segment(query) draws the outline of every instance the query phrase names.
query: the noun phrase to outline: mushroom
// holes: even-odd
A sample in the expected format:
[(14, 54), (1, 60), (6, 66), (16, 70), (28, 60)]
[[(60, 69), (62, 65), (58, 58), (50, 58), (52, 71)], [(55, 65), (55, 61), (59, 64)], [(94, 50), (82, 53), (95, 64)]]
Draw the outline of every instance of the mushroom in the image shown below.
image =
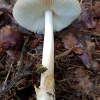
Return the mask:
[(78, 0), (18, 0), (15, 5), (13, 11), (13, 15), (15, 19), (20, 25), (29, 30), (33, 32), (35, 32), (39, 34), (44, 34), (44, 43), (43, 50), (42, 65), (48, 69), (43, 73), (41, 75), (40, 87), (38, 88), (35, 87), (36, 92), (37, 96), (37, 100), (53, 100), (55, 99), (54, 78), (54, 36), (53, 31), (59, 31), (71, 24), (72, 22), (73, 21), (78, 17), (81, 12), (81, 8)]

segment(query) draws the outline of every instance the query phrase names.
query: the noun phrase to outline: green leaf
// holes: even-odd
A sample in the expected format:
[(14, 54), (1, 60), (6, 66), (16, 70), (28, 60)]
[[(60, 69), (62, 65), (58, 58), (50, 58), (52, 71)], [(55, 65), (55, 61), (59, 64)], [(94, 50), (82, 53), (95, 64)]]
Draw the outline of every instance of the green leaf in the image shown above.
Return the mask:
[(39, 67), (38, 67), (36, 71), (39, 75), (47, 70), (47, 68), (42, 65)]

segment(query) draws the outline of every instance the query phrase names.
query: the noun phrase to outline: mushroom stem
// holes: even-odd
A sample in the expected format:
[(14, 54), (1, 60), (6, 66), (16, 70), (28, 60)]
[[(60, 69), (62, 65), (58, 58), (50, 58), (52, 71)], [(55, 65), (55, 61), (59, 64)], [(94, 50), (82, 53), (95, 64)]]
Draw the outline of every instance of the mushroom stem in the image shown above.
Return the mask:
[(50, 10), (46, 10), (45, 13), (45, 34), (44, 39), (43, 54), (42, 61), (42, 65), (47, 68), (47, 71), (45, 73), (41, 74), (41, 85), (40, 83), (41, 87), (44, 85), (44, 81), (47, 76), (49, 75), (53, 75), (54, 77), (54, 41), (53, 26), (52, 11)]
[(43, 54), (42, 61), (42, 65), (48, 69), (43, 73), (41, 74), (41, 78), (40, 85), (39, 89), (36, 90), (37, 98), (37, 100), (55, 100), (55, 96), (54, 81), (54, 41), (53, 26), (53, 17), (52, 19), (53, 15), (53, 11), (49, 10), (46, 10), (45, 13), (45, 32), (44, 41)]

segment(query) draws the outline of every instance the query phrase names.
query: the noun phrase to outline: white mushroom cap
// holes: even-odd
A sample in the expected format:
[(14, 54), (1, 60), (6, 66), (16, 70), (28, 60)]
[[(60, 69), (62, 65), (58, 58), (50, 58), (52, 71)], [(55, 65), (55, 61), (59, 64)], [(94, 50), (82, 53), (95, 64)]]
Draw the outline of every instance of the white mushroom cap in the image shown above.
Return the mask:
[(20, 25), (29, 30), (32, 31), (39, 33), (43, 33), (44, 32), (45, 24), (45, 20), (44, 11), (48, 9), (49, 9), (53, 11), (53, 31), (59, 31), (71, 24), (71, 22), (75, 20), (78, 17), (81, 12), (80, 4), (79, 4), (78, 0), (18, 0), (14, 7), (13, 11), (13, 15), (15, 19)]

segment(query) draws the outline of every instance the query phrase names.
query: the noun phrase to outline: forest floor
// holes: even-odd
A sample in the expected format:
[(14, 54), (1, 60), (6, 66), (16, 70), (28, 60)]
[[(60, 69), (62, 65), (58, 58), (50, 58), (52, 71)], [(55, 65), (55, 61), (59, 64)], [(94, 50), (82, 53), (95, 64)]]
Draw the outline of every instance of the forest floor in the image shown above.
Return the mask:
[[(55, 88), (56, 96), (57, 100), (100, 100), (100, 1), (98, 0), (83, 0), (80, 4), (82, 8), (82, 12), (78, 18), (68, 27), (59, 32), (55, 33), (54, 44), (55, 57), (54, 61), (55, 61), (54, 65), (55, 69)], [(13, 17), (12, 12), (14, 5), (17, 0), (0, 0), (0, 100), (36, 100), (36, 95), (35, 91), (34, 86), (39, 86), (40, 82), (40, 73), (36, 70), (41, 66), (42, 58), (43, 45), (44, 35), (42, 34), (37, 34), (29, 31), (22, 27), (15, 21)], [(45, 71), (45, 69), (42, 70)]]

